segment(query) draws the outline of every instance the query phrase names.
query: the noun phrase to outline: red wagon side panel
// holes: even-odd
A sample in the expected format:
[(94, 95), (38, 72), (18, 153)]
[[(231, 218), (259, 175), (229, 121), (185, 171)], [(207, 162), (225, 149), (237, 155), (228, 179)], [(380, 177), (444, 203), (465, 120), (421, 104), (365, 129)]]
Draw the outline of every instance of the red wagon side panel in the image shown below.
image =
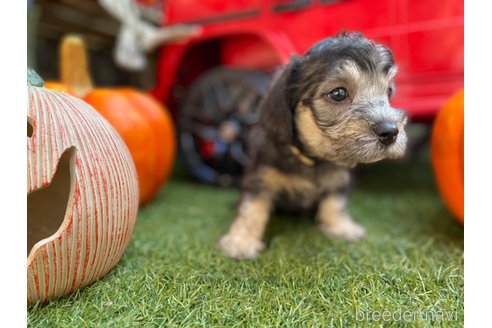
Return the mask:
[(463, 60), (463, 1), (431, 1), (419, 2), (383, 0), (375, 1), (351, 0), (272, 0), (268, 1), (252, 0), (236, 0), (232, 1), (212, 0), (203, 1), (193, 0), (170, 0), (164, 8), (169, 24), (182, 23), (195, 23), (203, 25), (203, 35), (183, 43), (164, 46), (160, 54), (157, 83), (153, 93), (170, 107), (176, 109), (187, 85), (208, 68), (221, 65), (235, 66), (270, 71), (279, 65), (286, 63), (292, 54), (302, 54), (313, 44), (321, 39), (331, 36), (342, 30), (360, 31), (370, 38), (387, 45), (393, 50), (400, 70), (397, 80), (397, 91), (393, 105), (403, 108), (416, 120), (432, 118), (448, 98), (463, 86), (464, 65)]

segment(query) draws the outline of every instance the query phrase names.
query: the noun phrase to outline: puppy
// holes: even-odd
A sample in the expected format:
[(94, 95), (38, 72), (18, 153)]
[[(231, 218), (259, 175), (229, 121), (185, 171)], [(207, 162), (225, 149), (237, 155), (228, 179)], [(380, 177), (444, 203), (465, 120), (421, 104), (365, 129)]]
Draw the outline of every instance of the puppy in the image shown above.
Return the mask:
[(364, 238), (365, 229), (353, 221), (347, 209), (348, 194), (351, 176), (349, 170), (359, 163), (370, 163), (386, 158), (398, 158), (404, 154), (407, 138), (404, 129), (407, 119), (403, 111), (393, 108), (389, 102), (394, 92), (394, 78), (397, 72), (391, 51), (384, 46), (373, 42), (358, 33), (343, 33), (321, 41), (311, 47), (303, 57), (294, 56), (273, 83), (269, 92), (260, 104), (261, 130), (253, 159), (243, 178), (242, 185), (242, 194), (237, 216), (229, 230), (219, 241), (219, 246), (226, 255), (236, 259), (248, 259), (256, 257), (265, 247), (262, 237), (273, 209), (294, 206), (298, 209), (317, 208), (316, 218), (320, 228), (324, 234), (343, 238), (350, 241)]

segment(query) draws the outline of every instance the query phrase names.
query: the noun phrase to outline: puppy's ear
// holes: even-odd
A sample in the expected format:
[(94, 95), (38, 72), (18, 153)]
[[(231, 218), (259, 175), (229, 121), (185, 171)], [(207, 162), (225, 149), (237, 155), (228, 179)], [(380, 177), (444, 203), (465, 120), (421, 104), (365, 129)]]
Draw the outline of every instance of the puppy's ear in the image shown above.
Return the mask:
[(269, 91), (261, 104), (260, 115), (263, 128), (265, 129), (269, 136), (282, 143), (291, 143), (293, 134), (293, 114), (297, 103), (296, 96), (298, 70), (300, 65), (300, 58), (296, 56), (292, 56), (289, 63), (283, 70), (280, 75), (274, 81)]

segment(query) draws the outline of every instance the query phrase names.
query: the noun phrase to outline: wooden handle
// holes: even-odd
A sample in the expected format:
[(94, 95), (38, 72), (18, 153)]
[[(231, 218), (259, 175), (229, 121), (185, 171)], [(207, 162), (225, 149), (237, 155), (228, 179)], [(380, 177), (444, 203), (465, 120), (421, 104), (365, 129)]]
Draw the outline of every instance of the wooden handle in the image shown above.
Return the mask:
[(60, 58), (59, 66), (61, 79), (61, 83), (72, 89), (75, 95), (82, 98), (94, 88), (93, 85), (90, 73), (86, 46), (84, 41), (79, 35), (70, 34), (63, 37), (59, 50)]

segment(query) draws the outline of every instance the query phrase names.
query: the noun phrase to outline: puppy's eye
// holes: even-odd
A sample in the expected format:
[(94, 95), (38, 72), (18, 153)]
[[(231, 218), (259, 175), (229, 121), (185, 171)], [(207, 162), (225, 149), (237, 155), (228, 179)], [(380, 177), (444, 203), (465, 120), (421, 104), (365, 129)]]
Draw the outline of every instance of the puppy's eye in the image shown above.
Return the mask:
[(348, 98), (348, 91), (344, 88), (342, 86), (331, 91), (327, 94), (327, 97), (337, 102), (340, 102)]

